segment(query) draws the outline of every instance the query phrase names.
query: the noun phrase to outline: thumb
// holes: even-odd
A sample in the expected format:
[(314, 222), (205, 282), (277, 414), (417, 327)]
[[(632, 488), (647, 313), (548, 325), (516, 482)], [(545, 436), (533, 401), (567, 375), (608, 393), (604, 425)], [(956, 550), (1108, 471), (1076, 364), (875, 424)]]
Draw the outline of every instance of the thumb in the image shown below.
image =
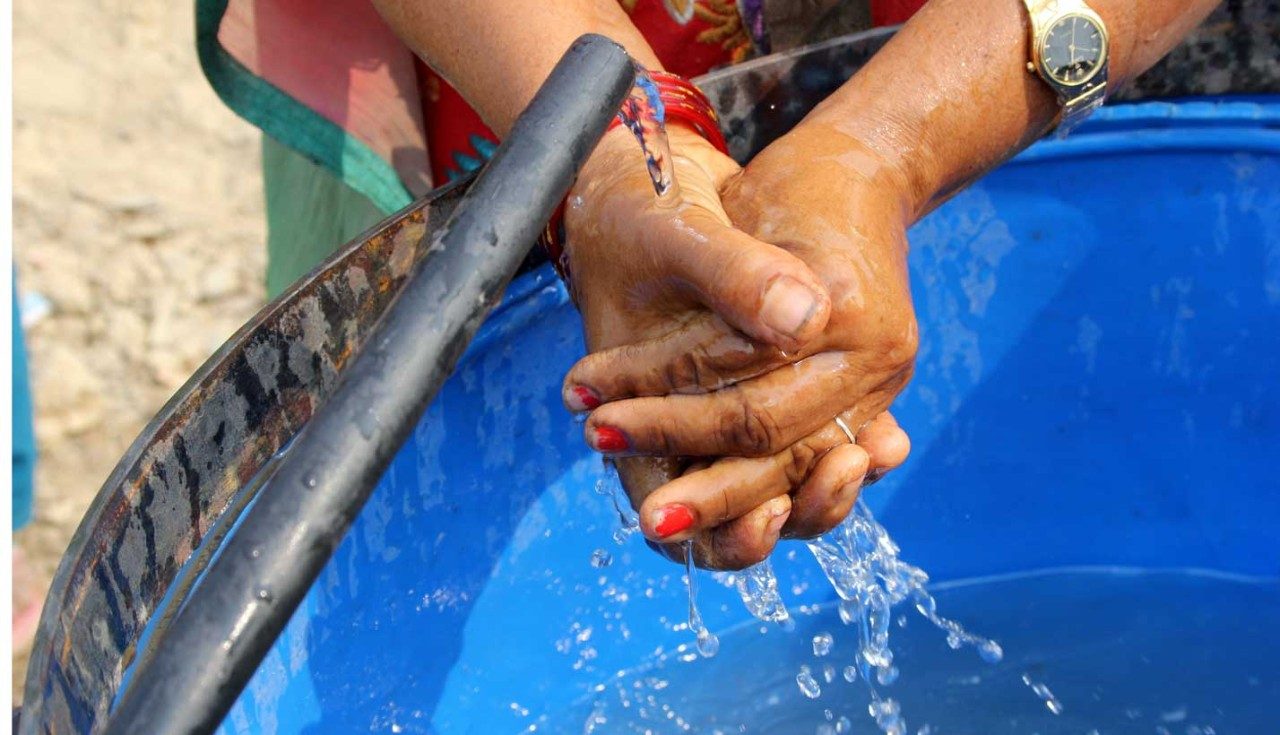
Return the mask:
[(735, 328), (757, 340), (786, 351), (796, 351), (821, 334), (825, 328), (831, 311), (831, 299), (824, 285), (802, 260), (790, 252), (758, 240), (720, 221), (709, 212), (691, 208), (684, 213), (684, 224), (699, 236), (690, 238), (663, 238), (655, 254), (667, 271), (678, 277), (700, 302)]

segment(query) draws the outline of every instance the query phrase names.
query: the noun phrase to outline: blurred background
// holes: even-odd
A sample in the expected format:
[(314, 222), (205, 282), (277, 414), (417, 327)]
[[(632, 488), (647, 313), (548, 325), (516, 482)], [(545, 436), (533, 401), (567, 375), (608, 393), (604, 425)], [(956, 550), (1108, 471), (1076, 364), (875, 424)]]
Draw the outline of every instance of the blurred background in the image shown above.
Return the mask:
[[(38, 451), (34, 520), (16, 534), (15, 595), (23, 574), (31, 591), (41, 596), (82, 514), (120, 456), (149, 419), (193, 371), (263, 303), (264, 233), (259, 134), (221, 105), (199, 71), (194, 45), (194, 3), (170, 0), (14, 0), (14, 249), (18, 295), (26, 332)], [(29, 641), (15, 641), (13, 692), (20, 699)]]

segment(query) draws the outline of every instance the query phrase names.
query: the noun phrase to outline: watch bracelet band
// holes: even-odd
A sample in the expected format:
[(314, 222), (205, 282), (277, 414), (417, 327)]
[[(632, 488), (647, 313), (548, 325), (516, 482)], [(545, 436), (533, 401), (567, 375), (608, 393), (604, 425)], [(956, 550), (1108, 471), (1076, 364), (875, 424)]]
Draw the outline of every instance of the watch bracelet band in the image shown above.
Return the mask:
[(1097, 109), (1106, 101), (1106, 81), (1091, 86), (1080, 94), (1070, 99), (1062, 99), (1062, 106), (1053, 131), (1059, 138), (1064, 137), (1082, 123)]

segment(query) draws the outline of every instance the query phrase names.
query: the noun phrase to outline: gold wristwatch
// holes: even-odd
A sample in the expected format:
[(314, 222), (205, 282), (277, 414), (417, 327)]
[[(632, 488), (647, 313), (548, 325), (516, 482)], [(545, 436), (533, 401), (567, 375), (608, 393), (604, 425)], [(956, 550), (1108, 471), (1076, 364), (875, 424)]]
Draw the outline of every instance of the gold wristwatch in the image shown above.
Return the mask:
[(1027, 65), (1028, 71), (1039, 75), (1056, 93), (1062, 105), (1056, 129), (1060, 136), (1065, 135), (1105, 101), (1109, 56), (1109, 36), (1102, 18), (1082, 0), (1023, 0), (1030, 15), (1031, 35), (1031, 60)]

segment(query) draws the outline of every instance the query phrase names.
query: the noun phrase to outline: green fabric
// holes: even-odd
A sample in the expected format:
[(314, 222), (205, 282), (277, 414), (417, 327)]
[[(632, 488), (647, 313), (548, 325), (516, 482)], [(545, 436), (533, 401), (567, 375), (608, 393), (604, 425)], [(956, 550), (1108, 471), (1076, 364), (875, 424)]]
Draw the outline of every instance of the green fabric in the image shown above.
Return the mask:
[(385, 217), (389, 212), (382, 210), (368, 198), (304, 156), (269, 137), (263, 136), (262, 159), (268, 235), (267, 289), (269, 297), (274, 297), (299, 278), (307, 273), (338, 248)]
[(265, 80), (254, 75), (227, 52), (218, 42), (217, 33), (229, 0), (196, 0), (196, 35), (198, 56), (203, 70), (213, 89), (231, 109), (270, 136), (315, 162), (386, 212), (393, 212), (409, 204), (413, 200), (391, 165), (366, 145)]

